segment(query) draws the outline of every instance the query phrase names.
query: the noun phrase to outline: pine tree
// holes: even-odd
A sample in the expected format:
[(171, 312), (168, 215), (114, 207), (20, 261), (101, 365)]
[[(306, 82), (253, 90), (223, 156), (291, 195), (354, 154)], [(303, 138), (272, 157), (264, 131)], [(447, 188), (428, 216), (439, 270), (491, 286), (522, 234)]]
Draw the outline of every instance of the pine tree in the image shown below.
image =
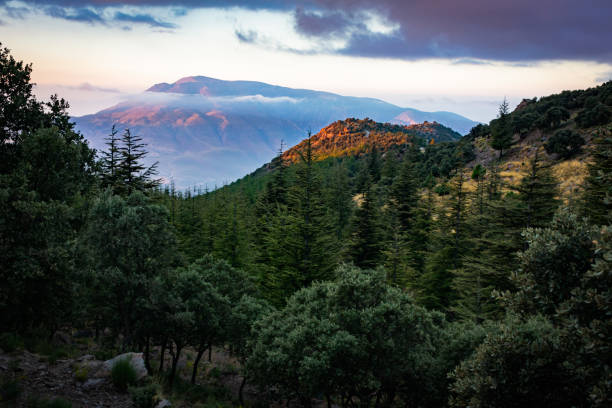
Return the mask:
[(323, 201), (322, 186), (321, 180), (317, 170), (314, 166), (315, 159), (313, 155), (310, 133), (304, 151), (299, 153), (301, 161), (297, 166), (295, 184), (289, 189), (288, 204), (288, 212), (289, 234), (282, 246), (289, 257), (283, 269), (291, 271), (290, 281), (283, 284), (289, 286), (288, 297), (293, 291), (291, 286), (295, 285), (295, 289), (308, 286), (313, 282), (330, 279), (332, 270), (336, 264), (336, 246), (332, 237), (331, 221)]
[(612, 127), (593, 138), (594, 146), (592, 156), (592, 160), (588, 165), (588, 175), (585, 180), (583, 200), (583, 213), (589, 218), (590, 222), (596, 225), (611, 225), (612, 219)]
[(147, 168), (141, 161), (146, 157), (148, 153), (145, 149), (146, 145), (142, 142), (142, 138), (133, 135), (129, 129), (125, 129), (121, 139), (122, 145), (119, 149), (120, 159), (117, 174), (121, 182), (117, 187), (117, 193), (128, 195), (135, 191), (141, 191), (145, 192), (159, 185), (160, 181), (152, 178), (157, 174), (157, 162)]
[(519, 193), (519, 199), (523, 205), (523, 213), (524, 227), (546, 227), (551, 220), (559, 204), (557, 199), (558, 191), (558, 184), (553, 175), (550, 166), (542, 164), (537, 150), (535, 154), (530, 162), (528, 170), (517, 187), (513, 189)]
[(389, 204), (394, 210), (397, 216), (400, 227), (402, 233), (408, 233), (412, 227), (416, 210), (416, 206), (418, 201), (417, 188), (417, 178), (413, 163), (405, 159), (401, 166), (400, 172), (395, 179), (389, 195)]
[(372, 195), (371, 182), (367, 180), (361, 203), (357, 209), (353, 221), (353, 230), (349, 254), (356, 266), (366, 269), (376, 267), (381, 259), (382, 252), (381, 233), (379, 223), (378, 209)]
[(109, 135), (106, 139), (107, 150), (102, 151), (101, 164), (101, 182), (103, 188), (109, 188), (113, 189), (117, 186), (119, 179), (118, 169), (120, 161), (119, 140), (117, 136), (118, 132), (114, 124)]
[(512, 144), (512, 133), (509, 115), (509, 109), (507, 100), (505, 98), (499, 108), (497, 119), (491, 122), (491, 129), (492, 137), (490, 144), (492, 148), (500, 151), (499, 158), (501, 159), (503, 155), (503, 151), (509, 148)]
[(466, 216), (467, 196), (465, 189), (465, 177), (462, 171), (458, 171), (452, 182), (452, 193), (449, 202), (437, 216), (436, 229), (432, 237), (433, 250), (427, 261), (424, 274), (420, 277), (417, 285), (421, 302), (430, 308), (443, 309), (448, 309), (454, 301), (456, 293), (453, 287), (454, 272), (462, 267), (462, 254), (466, 252), (467, 242), (466, 238), (467, 234)]

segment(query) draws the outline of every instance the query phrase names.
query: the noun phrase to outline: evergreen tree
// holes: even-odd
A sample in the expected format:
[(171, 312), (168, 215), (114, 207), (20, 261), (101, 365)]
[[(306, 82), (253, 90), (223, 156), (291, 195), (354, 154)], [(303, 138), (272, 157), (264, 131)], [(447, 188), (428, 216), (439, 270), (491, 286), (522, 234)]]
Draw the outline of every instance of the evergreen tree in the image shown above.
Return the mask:
[(467, 244), (466, 239), (467, 232), (466, 219), (467, 195), (465, 188), (465, 177), (462, 171), (458, 171), (453, 180), (452, 191), (449, 202), (438, 215), (436, 230), (433, 234), (433, 252), (427, 260), (424, 274), (419, 277), (418, 287), (421, 302), (429, 308), (446, 309), (450, 307), (456, 296), (453, 284), (454, 271), (462, 267), (462, 256), (465, 252)]
[(135, 191), (141, 191), (146, 192), (158, 185), (160, 181), (152, 178), (157, 174), (157, 162), (147, 168), (141, 161), (146, 157), (148, 153), (145, 149), (146, 145), (142, 142), (142, 138), (132, 134), (130, 130), (126, 129), (123, 134), (121, 140), (122, 144), (119, 150), (120, 160), (118, 164), (117, 173), (120, 183), (117, 187), (116, 192), (123, 195), (128, 195)]
[(519, 193), (519, 199), (523, 206), (522, 213), (522, 217), (524, 221), (524, 227), (545, 227), (551, 220), (558, 206), (558, 184), (553, 175), (550, 166), (541, 163), (538, 151), (531, 160), (527, 172), (521, 180), (518, 186), (513, 189)]
[(356, 266), (363, 268), (372, 268), (377, 266), (381, 258), (382, 252), (382, 247), (378, 208), (372, 195), (371, 184), (368, 180), (365, 188), (360, 205), (356, 210), (353, 220), (353, 230), (349, 254), (350, 257)]
[(401, 166), (400, 172), (395, 179), (389, 195), (389, 204), (394, 210), (397, 216), (400, 227), (402, 233), (408, 233), (412, 227), (418, 201), (417, 187), (418, 185), (417, 178), (413, 163), (405, 159)]
[(277, 266), (274, 286), (286, 297), (302, 287), (309, 286), (312, 282), (326, 280), (331, 278), (331, 273), (336, 263), (336, 246), (332, 236), (331, 221), (323, 201), (322, 185), (320, 177), (314, 165), (315, 160), (309, 134), (304, 151), (300, 153), (301, 162), (297, 165), (295, 182), (289, 190), (288, 199), (288, 208), (285, 219), (285, 226), (280, 227), (287, 233), (285, 240), (279, 241), (281, 251), (276, 251), (277, 255), (270, 261)]
[(102, 151), (102, 156), (100, 160), (101, 174), (101, 183), (103, 188), (109, 188), (113, 189), (117, 187), (119, 183), (119, 176), (120, 152), (119, 139), (117, 136), (118, 131), (113, 124), (110, 135), (106, 139), (107, 150)]
[(490, 144), (492, 148), (500, 151), (499, 158), (501, 159), (504, 150), (508, 149), (512, 144), (512, 131), (510, 122), (508, 102), (504, 97), (504, 100), (500, 106), (498, 112), (498, 118), (491, 122), (491, 139)]

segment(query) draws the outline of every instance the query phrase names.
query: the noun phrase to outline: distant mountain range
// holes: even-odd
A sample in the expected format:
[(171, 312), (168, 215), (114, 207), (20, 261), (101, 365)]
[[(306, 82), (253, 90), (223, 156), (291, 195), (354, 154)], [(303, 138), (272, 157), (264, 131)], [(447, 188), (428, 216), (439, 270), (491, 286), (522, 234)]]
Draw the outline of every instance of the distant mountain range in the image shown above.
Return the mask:
[[(402, 125), (411, 125), (427, 121), (440, 123), (464, 135), (478, 123), (451, 112), (427, 112), (401, 107), (374, 98), (348, 97), (326, 92), (289, 88), (249, 81), (226, 81), (200, 76), (183, 78), (171, 84), (165, 83), (156, 84), (143, 93), (95, 114), (74, 118), (78, 128), (87, 138), (93, 148), (104, 149), (104, 140), (114, 123), (120, 129), (129, 128), (147, 143), (151, 161), (159, 161), (160, 176), (166, 181), (173, 179), (178, 187), (206, 184), (210, 187), (232, 181), (254, 170), (272, 158), (283, 140), (286, 146), (291, 147), (303, 139), (309, 131), (315, 133), (325, 126), (340, 119), (351, 118), (370, 118), (377, 122), (386, 122)], [(432, 138), (437, 139), (437, 132), (432, 132)]]

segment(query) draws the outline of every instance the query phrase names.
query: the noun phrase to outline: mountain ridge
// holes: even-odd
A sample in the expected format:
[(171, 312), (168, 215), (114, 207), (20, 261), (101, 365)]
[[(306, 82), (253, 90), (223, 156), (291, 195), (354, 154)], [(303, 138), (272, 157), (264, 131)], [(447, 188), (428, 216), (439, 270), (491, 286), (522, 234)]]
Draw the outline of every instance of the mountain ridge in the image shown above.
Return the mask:
[(150, 152), (150, 161), (160, 161), (160, 175), (166, 183), (173, 179), (179, 187), (202, 184), (221, 184), (232, 181), (251, 172), (273, 158), (282, 140), (290, 147), (298, 143), (311, 131), (317, 131), (342, 118), (370, 118), (378, 122), (387, 122), (403, 125), (435, 121), (465, 134), (477, 123), (459, 115), (446, 112), (425, 112), (409, 108), (403, 108), (377, 99), (344, 96), (326, 92), (282, 87), (254, 81), (228, 81), (202, 76), (183, 77), (172, 83), (157, 83), (144, 92), (94, 114), (74, 118), (78, 130), (85, 134), (94, 148), (105, 149), (104, 140), (114, 124), (121, 131), (126, 128), (142, 137)]

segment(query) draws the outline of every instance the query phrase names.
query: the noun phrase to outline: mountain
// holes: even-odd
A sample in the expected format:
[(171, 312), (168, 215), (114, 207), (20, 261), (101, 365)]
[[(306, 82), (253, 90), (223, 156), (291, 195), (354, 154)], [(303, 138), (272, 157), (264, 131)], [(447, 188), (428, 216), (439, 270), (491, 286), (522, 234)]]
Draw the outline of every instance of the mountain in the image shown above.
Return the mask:
[[(448, 141), (457, 141), (462, 135), (436, 122), (426, 122), (407, 126), (376, 122), (370, 119), (350, 119), (337, 121), (327, 126), (310, 138), (313, 153), (319, 161), (331, 157), (338, 157), (349, 156), (364, 152), (369, 152), (374, 145), (380, 151), (385, 151), (392, 147), (418, 143), (415, 138), (421, 138), (428, 142), (432, 140), (439, 142)], [(294, 163), (300, 160), (300, 152), (305, 149), (306, 139), (283, 154), (284, 158), (289, 162)]]
[(462, 134), (466, 133), (477, 123), (459, 115), (448, 112), (425, 112), (401, 107), (373, 98), (348, 97), (326, 92), (288, 88), (250, 81), (226, 81), (200, 76), (183, 78), (173, 83), (156, 84), (143, 93), (95, 114), (74, 118), (78, 129), (89, 139), (92, 146), (98, 149), (104, 149), (104, 139), (114, 123), (120, 129), (129, 128), (147, 143), (151, 161), (159, 161), (160, 175), (167, 181), (173, 178), (179, 188), (197, 184), (219, 184), (233, 180), (251, 171), (272, 158), (283, 140), (287, 146), (292, 146), (304, 138), (309, 131), (316, 131), (338, 119), (347, 118), (370, 118), (378, 122), (388, 122), (403, 125), (411, 125), (427, 121), (440, 123)]

